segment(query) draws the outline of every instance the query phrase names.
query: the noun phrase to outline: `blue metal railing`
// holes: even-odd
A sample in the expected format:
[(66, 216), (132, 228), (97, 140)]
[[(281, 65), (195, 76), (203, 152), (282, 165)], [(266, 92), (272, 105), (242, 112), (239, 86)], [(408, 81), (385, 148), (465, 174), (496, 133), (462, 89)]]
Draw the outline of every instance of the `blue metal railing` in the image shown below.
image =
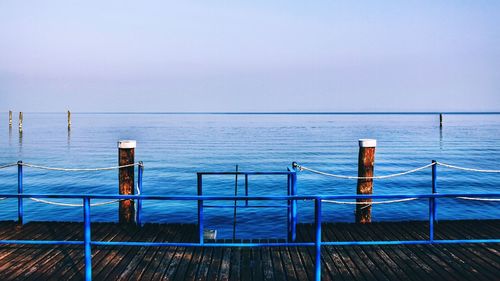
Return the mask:
[[(0, 197), (24, 199), (22, 198), (44, 198), (83, 199), (84, 235), (84, 241), (27, 240), (0, 240), (0, 244), (8, 244), (83, 245), (85, 252), (85, 280), (91, 280), (92, 276), (91, 253), (91, 246), (139, 246), (148, 247), (152, 246), (175, 247), (285, 247), (294, 246), (298, 247), (311, 246), (315, 247), (315, 257), (314, 266), (315, 280), (321, 280), (321, 246), (380, 245), (401, 245), (434, 244), (469, 243), (500, 243), (500, 239), (434, 239), (434, 225), (432, 221), (435, 216), (436, 209), (431, 207), (429, 217), (429, 240), (416, 240), (368, 241), (322, 241), (321, 229), (322, 215), (322, 200), (372, 199), (402, 199), (406, 198), (429, 199), (429, 204), (432, 205), (433, 200), (441, 198), (469, 197), (474, 198), (500, 198), (500, 193), (461, 193), (439, 194), (420, 194), (410, 195), (406, 194), (384, 195), (348, 195), (326, 196), (172, 196), (150, 195), (112, 195), (60, 194), (0, 194)], [(196, 201), (200, 203), (206, 201), (234, 200), (243, 201), (274, 201), (281, 200), (285, 201), (312, 200), (315, 205), (315, 241), (311, 242), (256, 243), (205, 243), (202, 239), (198, 243), (174, 242), (144, 242), (92, 241), (91, 236), (91, 207), (90, 202), (95, 199), (152, 200), (175, 201)]]
[[(281, 208), (286, 207), (287, 211), (287, 241), (296, 241), (297, 209), (297, 204), (295, 200), (288, 200), (286, 206), (280, 205), (258, 205), (252, 206), (248, 204), (249, 200), (245, 200), (245, 204), (240, 206), (222, 205), (205, 205), (203, 201), (198, 201), (198, 215), (199, 239), (203, 244), (204, 234), (204, 208)], [(198, 196), (203, 196), (203, 176), (219, 176), (224, 175), (231, 176), (244, 175), (245, 179), (245, 196), (249, 196), (249, 189), (248, 185), (249, 181), (249, 176), (286, 176), (287, 179), (286, 184), (288, 197), (297, 195), (297, 172), (292, 168), (288, 168), (288, 170), (283, 172), (197, 172), (197, 192)]]
[[(152, 246), (175, 247), (284, 247), (292, 246), (299, 247), (315, 247), (314, 273), (316, 281), (321, 279), (321, 246), (383, 245), (447, 244), (454, 243), (500, 243), (500, 239), (435, 239), (434, 230), (437, 211), (437, 199), (462, 197), (477, 198), (500, 198), (500, 193), (460, 193), (440, 194), (436, 193), (437, 176), (436, 165), (432, 165), (432, 193), (428, 194), (357, 195), (331, 195), (301, 196), (297, 195), (297, 174), (292, 168), (285, 172), (203, 172), (197, 174), (198, 182), (198, 196), (190, 196), (142, 195), (142, 186), (143, 166), (139, 164), (137, 187), (140, 195), (72, 194), (39, 194), (23, 193), (23, 166), (21, 160), (18, 164), (18, 194), (0, 194), (0, 197), (11, 198), (18, 198), (18, 222), (23, 224), (23, 198), (38, 198), (81, 199), (83, 204), (84, 237), (83, 241), (28, 240), (0, 240), (0, 244), (65, 245), (84, 245), (85, 267), (85, 280), (92, 280), (92, 246), (136, 246), (147, 247)], [(322, 241), (322, 201), (327, 200), (389, 199), (411, 199), (409, 198), (428, 199), (429, 205), (429, 240), (419, 240), (357, 241)], [(116, 241), (93, 241), (91, 235), (91, 201), (103, 199), (137, 200), (137, 223), (141, 225), (142, 201), (147, 200), (176, 201), (198, 201), (198, 228), (199, 241), (190, 243), (182, 242), (138, 242)], [(274, 243), (204, 243), (203, 236), (204, 219), (203, 215), (204, 201), (244, 201), (245, 205), (240, 207), (257, 207), (248, 205), (248, 201), (287, 201), (288, 238), (286, 242)], [(209, 196), (203, 195), (203, 175), (245, 175), (245, 196)], [(255, 175), (287, 175), (287, 196), (249, 196), (248, 185), (248, 177)], [(297, 204), (299, 200), (314, 200), (315, 212), (314, 218), (315, 224), (314, 242), (296, 242), (297, 210)], [(259, 207), (276, 207), (276, 205), (265, 205)]]

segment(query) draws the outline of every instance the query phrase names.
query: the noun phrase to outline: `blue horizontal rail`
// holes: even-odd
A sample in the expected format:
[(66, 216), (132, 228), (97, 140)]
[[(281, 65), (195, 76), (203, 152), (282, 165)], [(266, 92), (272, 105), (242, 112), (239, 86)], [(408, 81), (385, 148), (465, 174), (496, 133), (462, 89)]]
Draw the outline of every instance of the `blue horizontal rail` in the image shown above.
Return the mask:
[(280, 196), (219, 196), (205, 195), (201, 196), (179, 195), (172, 196), (168, 195), (133, 195), (89, 194), (61, 194), (49, 193), (45, 194), (35, 193), (25, 193), (21, 194), (11, 193), (0, 193), (0, 197), (13, 198), (37, 198), (82, 199), (86, 198), (93, 199), (121, 199), (125, 200), (132, 199), (168, 201), (194, 201), (199, 200), (208, 201), (239, 200), (244, 201), (248, 200), (261, 201), (285, 200), (312, 201), (317, 199), (324, 200), (338, 200), (361, 199), (398, 199), (415, 198), (419, 199), (468, 197), (475, 198), (496, 198), (500, 197), (500, 193), (447, 193), (425, 194), (397, 194), (375, 195), (319, 195), (297, 196), (290, 196), (286, 195)]
[(234, 206), (226, 205), (203, 205), (204, 208), (232, 208), (230, 209), (239, 208), (288, 208), (288, 206), (284, 205), (238, 205)]

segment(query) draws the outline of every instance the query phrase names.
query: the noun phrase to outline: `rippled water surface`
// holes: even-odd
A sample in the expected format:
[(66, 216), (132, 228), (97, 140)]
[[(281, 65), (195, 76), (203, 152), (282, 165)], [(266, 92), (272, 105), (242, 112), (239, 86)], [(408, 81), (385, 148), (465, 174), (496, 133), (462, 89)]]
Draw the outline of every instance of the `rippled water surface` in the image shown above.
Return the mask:
[[(10, 131), (6, 114), (0, 117), (0, 164), (19, 161), (58, 167), (101, 167), (117, 165), (117, 139), (137, 139), (136, 159), (145, 162), (144, 194), (196, 195), (196, 171), (234, 171), (236, 163), (243, 171), (284, 171), (294, 161), (313, 168), (345, 175), (357, 175), (358, 138), (374, 138), (378, 140), (375, 173), (381, 175), (400, 172), (428, 164), (432, 159), (461, 166), (498, 169), (500, 156), (500, 115), (445, 115), (444, 127), (440, 129), (438, 115), (284, 115), (146, 114), (73, 114), (71, 132), (66, 129), (66, 114), (25, 113), (23, 135), (18, 134), (16, 123)], [(117, 171), (89, 172), (63, 172), (39, 170), (26, 167), (24, 175), (25, 192), (40, 193), (117, 193)], [(237, 210), (237, 237), (286, 237), (286, 209), (247, 208)], [(483, 174), (457, 171), (438, 166), (438, 191), (442, 193), (451, 192), (499, 192), (500, 174)], [(438, 215), (439, 219), (486, 218), (499, 218), (499, 203), (443, 199), (439, 203)], [(142, 205), (145, 222), (196, 222), (196, 203), (147, 201)], [(431, 168), (407, 176), (374, 181), (374, 194), (429, 193), (431, 186)], [(356, 189), (356, 181), (329, 178), (303, 171), (298, 174), (298, 194), (354, 194)], [(428, 208), (425, 200), (373, 206), (373, 220), (403, 220), (426, 219)], [(27, 220), (81, 220), (83, 209), (46, 205), (26, 200), (25, 213)], [(286, 195), (286, 177), (250, 177), (250, 195)], [(205, 214), (207, 228), (217, 229), (220, 237), (232, 237), (233, 209), (223, 209), (206, 209)], [(233, 195), (235, 183), (234, 175), (204, 179), (204, 193), (208, 195)], [(350, 205), (325, 204), (323, 214), (326, 221), (354, 221), (354, 208)], [(17, 186), (17, 169), (13, 167), (0, 171), (1, 192), (15, 193)], [(117, 221), (117, 204), (92, 208), (93, 221)], [(13, 199), (1, 201), (0, 219), (16, 219), (17, 202)], [(311, 221), (313, 217), (312, 202), (300, 202), (299, 207), (299, 221)], [(243, 178), (239, 178), (240, 195), (243, 189)]]

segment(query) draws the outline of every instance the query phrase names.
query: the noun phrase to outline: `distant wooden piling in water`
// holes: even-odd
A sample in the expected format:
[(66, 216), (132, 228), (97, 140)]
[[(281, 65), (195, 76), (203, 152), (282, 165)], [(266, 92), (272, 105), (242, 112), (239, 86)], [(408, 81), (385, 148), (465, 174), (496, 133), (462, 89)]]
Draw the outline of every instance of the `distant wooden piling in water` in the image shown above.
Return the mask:
[[(131, 167), (119, 168), (119, 195), (132, 195), (135, 193), (134, 184), (134, 166), (129, 166)], [(134, 157), (135, 153), (136, 141), (134, 140), (123, 140), (118, 142), (119, 166), (129, 165), (134, 164)], [(136, 224), (135, 218), (136, 218), (135, 214), (134, 201), (132, 200), (121, 200), (119, 204), (119, 223)]]
[(12, 112), (13, 111), (9, 110), (9, 127), (12, 127)]
[(443, 114), (439, 114), (440, 120), (440, 127), (444, 126), (443, 125)]
[(71, 128), (71, 113), (68, 109), (67, 114), (68, 130), (72, 129)]
[(19, 112), (19, 132), (22, 132), (23, 128), (22, 130), (23, 122), (23, 113), (21, 112)]
[[(358, 173), (358, 177), (373, 177), (374, 171), (375, 154), (376, 140), (372, 139), (360, 139), (359, 142)], [(355, 219), (357, 223), (370, 223), (371, 221), (372, 199), (357, 199), (356, 212)], [(361, 195), (372, 194), (373, 192), (373, 179), (358, 179), (357, 184), (357, 194)], [(360, 203), (367, 203), (365, 204), (358, 204)]]

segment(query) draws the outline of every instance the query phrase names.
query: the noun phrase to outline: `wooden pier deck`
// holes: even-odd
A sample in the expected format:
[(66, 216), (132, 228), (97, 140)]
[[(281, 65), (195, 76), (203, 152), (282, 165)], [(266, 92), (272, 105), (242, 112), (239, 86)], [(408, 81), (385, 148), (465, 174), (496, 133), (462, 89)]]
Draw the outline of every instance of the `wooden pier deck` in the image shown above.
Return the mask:
[[(313, 247), (245, 248), (126, 247), (92, 246), (94, 280), (313, 280)], [(322, 247), (322, 280), (500, 280), (500, 244), (462, 244), (454, 245), (361, 246)], [(0, 280), (83, 280), (83, 246), (13, 245), (0, 245)], [(428, 226), (427, 222), (388, 222), (360, 225), (339, 223), (323, 225), (323, 241), (358, 240), (405, 240), (428, 239)], [(197, 225), (180, 224), (147, 224), (141, 228), (130, 228), (110, 223), (92, 223), (92, 239), (106, 241), (169, 241), (196, 242)], [(83, 223), (42, 222), (30, 222), (19, 228), (14, 222), (0, 222), (0, 239), (83, 240)], [(436, 228), (436, 239), (498, 238), (500, 233), (500, 220), (472, 220), (468, 221), (440, 221)], [(298, 237), (300, 241), (312, 241), (313, 226), (301, 223), (298, 227)]]

